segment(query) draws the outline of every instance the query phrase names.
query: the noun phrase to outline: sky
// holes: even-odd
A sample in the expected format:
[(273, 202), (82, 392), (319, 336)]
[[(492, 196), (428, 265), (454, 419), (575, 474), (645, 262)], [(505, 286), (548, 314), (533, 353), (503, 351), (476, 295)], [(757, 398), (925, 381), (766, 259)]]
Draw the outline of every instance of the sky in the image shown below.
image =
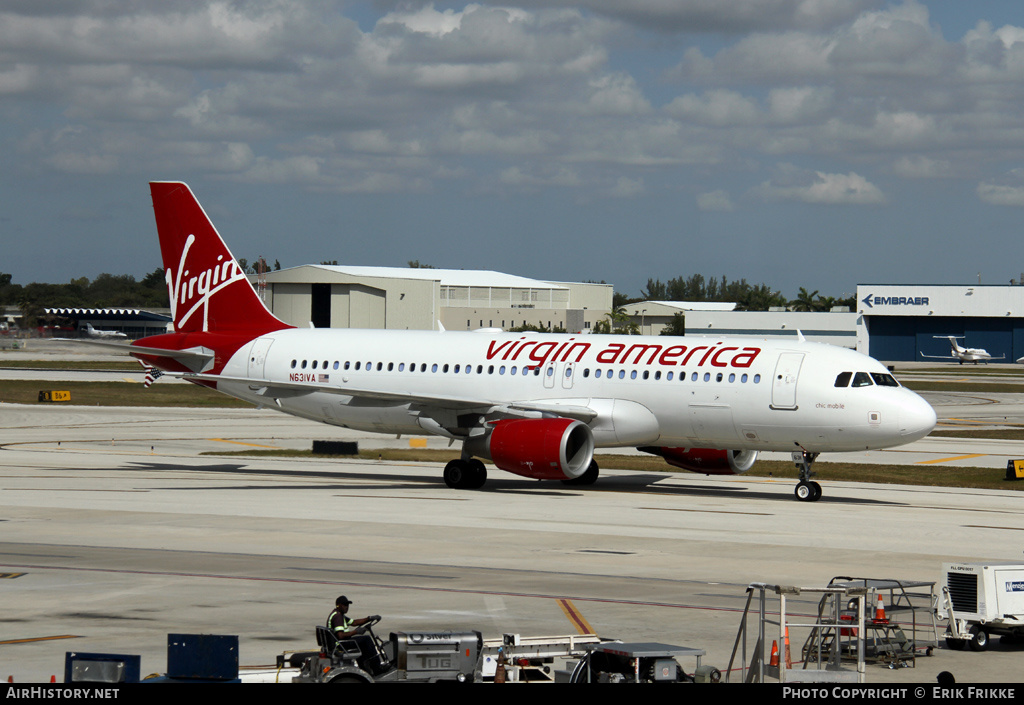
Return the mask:
[(187, 181), (236, 256), (290, 266), (335, 260), (342, 264), (403, 267), (412, 260), (445, 268), (488, 269), (553, 281), (606, 281), (627, 295), (639, 296), (649, 280), (696, 275), (766, 284), (794, 299), (800, 287), (829, 296), (853, 295), (858, 284), (1005, 284), (1024, 275), (1020, 225), (1024, 216), (1024, 12), (1012, 1), (884, 0), (519, 0), (511, 2), (346, 2), (334, 0), (1, 0), (0, 5), (0, 268), (19, 284), (66, 281), (105, 273), (143, 276), (160, 266), (148, 181)]

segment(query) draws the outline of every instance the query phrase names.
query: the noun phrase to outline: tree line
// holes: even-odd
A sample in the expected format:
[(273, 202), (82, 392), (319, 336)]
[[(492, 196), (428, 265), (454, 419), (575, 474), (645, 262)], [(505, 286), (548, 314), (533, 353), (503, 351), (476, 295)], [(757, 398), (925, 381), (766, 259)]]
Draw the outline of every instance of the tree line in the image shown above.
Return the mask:
[(841, 299), (820, 296), (818, 290), (809, 293), (804, 287), (800, 287), (796, 297), (792, 300), (765, 284), (751, 284), (744, 279), (730, 281), (724, 274), (720, 279), (711, 277), (707, 278), (700, 274), (694, 274), (688, 277), (677, 277), (664, 282), (659, 279), (648, 279), (646, 288), (642, 290), (639, 297), (632, 298), (615, 292), (614, 308), (642, 301), (731, 302), (735, 302), (738, 311), (767, 311), (773, 308), (786, 308), (799, 311), (827, 311), (836, 306), (848, 306), (852, 309), (855, 305), (855, 296)]

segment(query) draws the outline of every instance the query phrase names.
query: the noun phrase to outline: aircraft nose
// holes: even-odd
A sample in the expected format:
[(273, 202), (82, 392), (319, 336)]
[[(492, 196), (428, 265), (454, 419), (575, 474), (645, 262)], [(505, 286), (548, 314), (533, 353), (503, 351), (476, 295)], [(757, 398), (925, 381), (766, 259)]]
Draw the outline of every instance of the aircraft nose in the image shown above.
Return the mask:
[(934, 428), (937, 422), (937, 414), (930, 404), (917, 394), (905, 389), (908, 395), (899, 412), (899, 424), (900, 434), (906, 443), (926, 437)]

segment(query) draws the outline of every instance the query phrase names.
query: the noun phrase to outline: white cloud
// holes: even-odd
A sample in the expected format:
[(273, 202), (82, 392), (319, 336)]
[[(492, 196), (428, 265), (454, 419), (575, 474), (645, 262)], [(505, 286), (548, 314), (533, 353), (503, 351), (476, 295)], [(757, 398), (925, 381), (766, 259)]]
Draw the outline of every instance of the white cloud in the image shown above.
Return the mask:
[(811, 174), (787, 165), (780, 167), (775, 177), (762, 183), (755, 191), (764, 198), (770, 200), (790, 200), (813, 204), (838, 205), (882, 205), (886, 200), (881, 190), (862, 176), (853, 172), (846, 174), (833, 174), (817, 171)]
[(730, 195), (725, 190), (717, 190), (712, 192), (702, 193), (697, 196), (696, 203), (699, 210), (707, 212), (731, 212), (736, 210), (736, 207), (732, 201)]
[(982, 183), (977, 186), (976, 192), (978, 196), (982, 201), (991, 205), (1020, 207), (1024, 207), (1024, 186), (1012, 186), (989, 183)]

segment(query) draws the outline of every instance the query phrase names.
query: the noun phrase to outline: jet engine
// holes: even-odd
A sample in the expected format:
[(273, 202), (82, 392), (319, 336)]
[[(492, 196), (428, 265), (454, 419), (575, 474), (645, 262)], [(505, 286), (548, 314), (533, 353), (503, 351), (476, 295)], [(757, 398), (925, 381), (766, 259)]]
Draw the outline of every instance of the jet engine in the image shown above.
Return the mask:
[(742, 474), (750, 470), (756, 460), (758, 451), (746, 450), (742, 451), (696, 448), (641, 447), (637, 449), (639, 450), (663, 457), (670, 465), (694, 472), (710, 475), (729, 475)]
[(471, 453), (489, 457), (498, 468), (516, 474), (537, 479), (554, 480), (565, 480), (578, 478), (587, 471), (592, 461), (594, 449), (594, 439), (589, 427), (580, 421), (566, 418), (502, 420), (495, 422), (486, 442), (486, 448), (471, 447)]

